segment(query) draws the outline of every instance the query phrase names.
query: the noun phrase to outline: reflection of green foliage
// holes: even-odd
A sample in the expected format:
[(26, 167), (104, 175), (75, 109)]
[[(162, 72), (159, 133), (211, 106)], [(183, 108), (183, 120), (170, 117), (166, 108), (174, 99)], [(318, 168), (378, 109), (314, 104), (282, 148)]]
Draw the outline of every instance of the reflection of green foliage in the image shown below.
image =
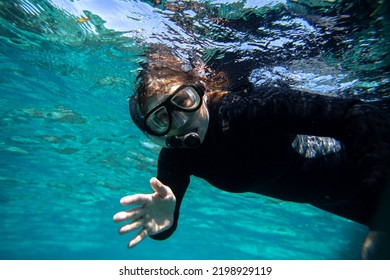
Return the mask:
[[(55, 42), (68, 45), (76, 46), (85, 43), (85, 40), (110, 41), (115, 37), (120, 41), (123, 34), (107, 28), (103, 25), (107, 22), (99, 16), (85, 10), (83, 17), (87, 17), (91, 20), (81, 23), (77, 23), (77, 17), (53, 5), (48, 0), (32, 1), (27, 1), (17, 0), (15, 1), (4, 1), (0, 2), (0, 16), (1, 22), (0, 35), (7, 38), (20, 47), (26, 43), (26, 47), (30, 47), (31, 42), (40, 38), (41, 40)], [(126, 38), (128, 44), (130, 38)], [(33, 36), (34, 40), (30, 40)]]
[[(379, 30), (366, 30), (355, 39), (355, 44), (351, 45), (351, 48), (345, 51), (342, 58), (342, 65), (344, 69), (353, 71), (359, 74), (367, 80), (376, 79), (382, 75), (390, 65), (390, 56), (388, 52), (390, 46), (390, 42), (377, 31)], [(369, 34), (372, 36), (367, 36)]]
[(221, 5), (218, 9), (218, 17), (224, 19), (230, 20), (239, 19), (243, 17), (244, 15), (244, 3), (242, 2), (236, 2), (234, 3), (233, 3), (225, 5)]
[[(80, 83), (84, 89), (88, 89), (97, 94), (107, 90), (114, 92), (121, 92), (130, 91), (137, 74), (138, 63), (144, 47), (135, 44), (132, 38), (124, 36), (125, 34), (104, 28), (105, 21), (100, 17), (84, 10), (85, 15), (91, 19), (87, 22), (77, 23), (77, 17), (53, 5), (48, 1), (17, 1), (0, 1), (0, 43), (2, 47), (0, 55), (6, 55), (16, 65), (29, 65), (22, 68), (27, 70), (10, 71), (17, 77), (23, 76), (24, 81), (35, 80), (37, 74), (47, 70), (46, 75), (53, 75), (58, 78), (70, 79), (74, 85)], [(19, 66), (8, 65), (7, 68), (13, 69)], [(10, 53), (17, 53), (19, 56), (11, 56)]]
[[(259, 1), (258, 7), (246, 8), (246, 1), (228, 1), (224, 5), (211, 0), (199, 1), (143, 1), (156, 8), (152, 13), (159, 14), (177, 28), (165, 33), (155, 29), (151, 37), (147, 38), (142, 35), (143, 30), (131, 30), (127, 33), (106, 28), (106, 14), (94, 14), (89, 10), (84, 10), (82, 15), (73, 15), (57, 7), (49, 0), (17, 0), (13, 1), (0, 1), (0, 43), (7, 47), (28, 51), (31, 55), (30, 61), (42, 69), (47, 69), (63, 77), (86, 78), (94, 85), (90, 87), (99, 91), (104, 87), (116, 91), (118, 85), (131, 81), (130, 88), (136, 74), (140, 57), (152, 37), (178, 49), (180, 54), (202, 57), (206, 62), (222, 60), (228, 52), (236, 54), (244, 60), (249, 56), (253, 61), (253, 65), (260, 66), (284, 63), (297, 59), (306, 59), (320, 55), (327, 58), (330, 63), (353, 74), (354, 78), (362, 80), (385, 80), (386, 72), (390, 64), (389, 43), (389, 1), (381, 0), (358, 0), (354, 1), (340, 0), (288, 0), (287, 5), (271, 3), (265, 7), (263, 1)], [(310, 24), (316, 30), (307, 32), (298, 24), (293, 24), (296, 17)], [(279, 40), (286, 40), (282, 48), (268, 43)], [(133, 69), (131, 74), (127, 71), (121, 70), (116, 73), (118, 68)], [(78, 23), (77, 18), (89, 18), (84, 22)], [(362, 7), (353, 3), (362, 3)], [(134, 21), (141, 20), (134, 16)]]
[(203, 60), (204, 60), (206, 64), (210, 61), (213, 60), (218, 60), (223, 59), (224, 55), (224, 54), (221, 50), (217, 48), (212, 48), (214, 49), (207, 48), (209, 49), (205, 49), (203, 53)]
[[(91, 30), (83, 26), (78, 24), (75, 17), (62, 10), (57, 8), (47, 1), (32, 1), (30, 2), (17, 0), (15, 1), (6, 1), (0, 2), (0, 16), (2, 20), (2, 32), (7, 32), (7, 37), (15, 39), (14, 43), (23, 43), (22, 35), (38, 36), (44, 36), (45, 40), (59, 41), (73, 43), (85, 37)], [(14, 34), (13, 30), (18, 30), (23, 31), (18, 34)], [(23, 38), (27, 41), (28, 41), (28, 38)]]
[(302, 8), (306, 8), (308, 10), (312, 10), (312, 11), (316, 10), (316, 12), (320, 12), (325, 14), (336, 10), (341, 8), (343, 5), (344, 0), (326, 0), (328, 1), (322, 0), (287, 0), (288, 5), (298, 5)]
[(101, 17), (90, 12), (86, 10), (83, 11), (86, 16), (89, 17), (92, 24), (95, 28), (98, 33), (103, 33), (107, 31), (107, 30), (104, 26), (104, 25), (106, 22)]

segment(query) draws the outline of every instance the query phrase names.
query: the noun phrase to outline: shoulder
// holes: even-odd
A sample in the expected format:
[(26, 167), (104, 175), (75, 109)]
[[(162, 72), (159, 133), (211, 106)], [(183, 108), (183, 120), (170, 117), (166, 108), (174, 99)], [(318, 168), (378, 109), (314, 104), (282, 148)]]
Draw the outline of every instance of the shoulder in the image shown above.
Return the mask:
[(293, 100), (297, 101), (303, 97), (301, 92), (290, 88), (284, 87), (256, 87), (251, 84), (247, 84), (239, 88), (235, 88), (231, 90), (229, 94), (227, 94), (222, 98), (215, 104), (211, 104), (212, 109), (216, 108), (218, 112), (225, 112), (230, 111), (233, 113), (241, 113), (249, 109), (253, 109), (267, 107), (272, 107), (276, 104), (282, 103), (290, 103), (294, 104)]

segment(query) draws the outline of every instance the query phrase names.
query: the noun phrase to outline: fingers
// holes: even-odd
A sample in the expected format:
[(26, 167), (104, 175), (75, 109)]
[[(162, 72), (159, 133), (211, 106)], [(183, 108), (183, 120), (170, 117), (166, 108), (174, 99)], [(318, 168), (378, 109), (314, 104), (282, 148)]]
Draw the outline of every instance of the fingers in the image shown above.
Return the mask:
[(125, 226), (120, 227), (119, 232), (121, 234), (125, 234), (140, 228), (144, 226), (144, 222), (143, 219), (139, 219), (129, 224), (123, 225)]
[(154, 191), (160, 195), (161, 197), (165, 197), (172, 192), (170, 188), (161, 183), (157, 178), (153, 177), (150, 181), (150, 184)]
[(139, 231), (137, 235), (129, 242), (128, 247), (131, 248), (132, 248), (138, 244), (148, 236), (148, 234), (147, 229), (143, 228), (143, 229)]
[(144, 229), (144, 221), (141, 219), (140, 219), (130, 224), (123, 226), (119, 229), (119, 233), (122, 234), (124, 234), (133, 231), (137, 229), (142, 228), (133, 239), (129, 242), (128, 247), (131, 248), (132, 248), (138, 244), (148, 236), (148, 231), (145, 227)]
[[(119, 228), (119, 233), (124, 234), (140, 229), (138, 233), (134, 237), (128, 244), (128, 248), (132, 248), (138, 244), (147, 237), (150, 233), (154, 232), (153, 225), (149, 224), (155, 217), (151, 218), (147, 218), (151, 212), (156, 215), (152, 210), (168, 198), (168, 202), (170, 202), (172, 196), (173, 206), (175, 198), (171, 189), (160, 182), (157, 178), (153, 177), (150, 181), (151, 186), (155, 192), (154, 194), (137, 194), (123, 197), (120, 201), (120, 203), (125, 206), (134, 205), (136, 204), (141, 206), (125, 211), (117, 212), (112, 219), (116, 222), (130, 221), (128, 224), (124, 225)], [(156, 218), (160, 218), (158, 214)]]
[(143, 205), (149, 201), (150, 199), (149, 195), (140, 194), (136, 194), (134, 195), (126, 196), (122, 198), (121, 197), (120, 203), (125, 206), (128, 205), (134, 204)]
[[(126, 196), (122, 198), (121, 197), (120, 203), (123, 205), (130, 205), (134, 204), (143, 205), (150, 201), (151, 199), (151, 195), (143, 194), (136, 194), (134, 195)], [(172, 193), (171, 189), (160, 182), (157, 178), (154, 177), (150, 179), (150, 184), (154, 191), (162, 197), (166, 197), (168, 195)]]
[(122, 211), (117, 213), (113, 216), (113, 220), (116, 222), (120, 222), (128, 220), (136, 220), (142, 217), (144, 213), (144, 209), (142, 208), (136, 208), (126, 211)]

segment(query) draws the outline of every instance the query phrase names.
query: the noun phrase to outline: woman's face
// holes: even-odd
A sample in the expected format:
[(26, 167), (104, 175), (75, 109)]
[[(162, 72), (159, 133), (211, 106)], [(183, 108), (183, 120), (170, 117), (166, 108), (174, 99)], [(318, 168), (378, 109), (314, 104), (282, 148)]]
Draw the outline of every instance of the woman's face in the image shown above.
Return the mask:
[(167, 147), (167, 138), (174, 136), (183, 136), (189, 133), (196, 133), (198, 136), (202, 144), (206, 134), (209, 122), (209, 116), (204, 94), (203, 98), (193, 86), (185, 86), (181, 83), (174, 83), (170, 85), (169, 93), (154, 94), (146, 100), (146, 123), (150, 129), (164, 133), (160, 136), (147, 133), (148, 138), (160, 146)]

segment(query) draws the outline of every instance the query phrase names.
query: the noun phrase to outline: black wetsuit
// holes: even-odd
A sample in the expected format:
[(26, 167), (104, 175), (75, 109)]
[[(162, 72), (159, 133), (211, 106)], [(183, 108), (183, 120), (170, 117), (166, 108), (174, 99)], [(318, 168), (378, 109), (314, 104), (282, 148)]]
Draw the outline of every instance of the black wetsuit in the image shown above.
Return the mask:
[[(335, 98), (280, 88), (259, 88), (235, 93), (227, 94), (216, 104), (208, 104), (210, 119), (209, 127), (205, 140), (198, 149), (162, 149), (159, 156), (157, 178), (172, 189), (177, 199), (174, 224), (169, 230), (150, 237), (157, 239), (166, 239), (176, 230), (179, 214), (179, 209), (192, 175), (205, 179), (213, 186), (229, 192), (252, 192), (285, 200), (306, 203), (366, 225), (373, 229), (383, 229), (385, 219), (375, 220), (378, 204), (386, 187), (386, 180), (390, 163), (390, 120), (373, 106), (354, 99)], [(343, 143), (343, 149), (338, 153), (311, 159), (305, 158), (293, 149), (292, 142), (297, 134), (334, 137)], [(390, 222), (387, 215), (385, 224)]]

